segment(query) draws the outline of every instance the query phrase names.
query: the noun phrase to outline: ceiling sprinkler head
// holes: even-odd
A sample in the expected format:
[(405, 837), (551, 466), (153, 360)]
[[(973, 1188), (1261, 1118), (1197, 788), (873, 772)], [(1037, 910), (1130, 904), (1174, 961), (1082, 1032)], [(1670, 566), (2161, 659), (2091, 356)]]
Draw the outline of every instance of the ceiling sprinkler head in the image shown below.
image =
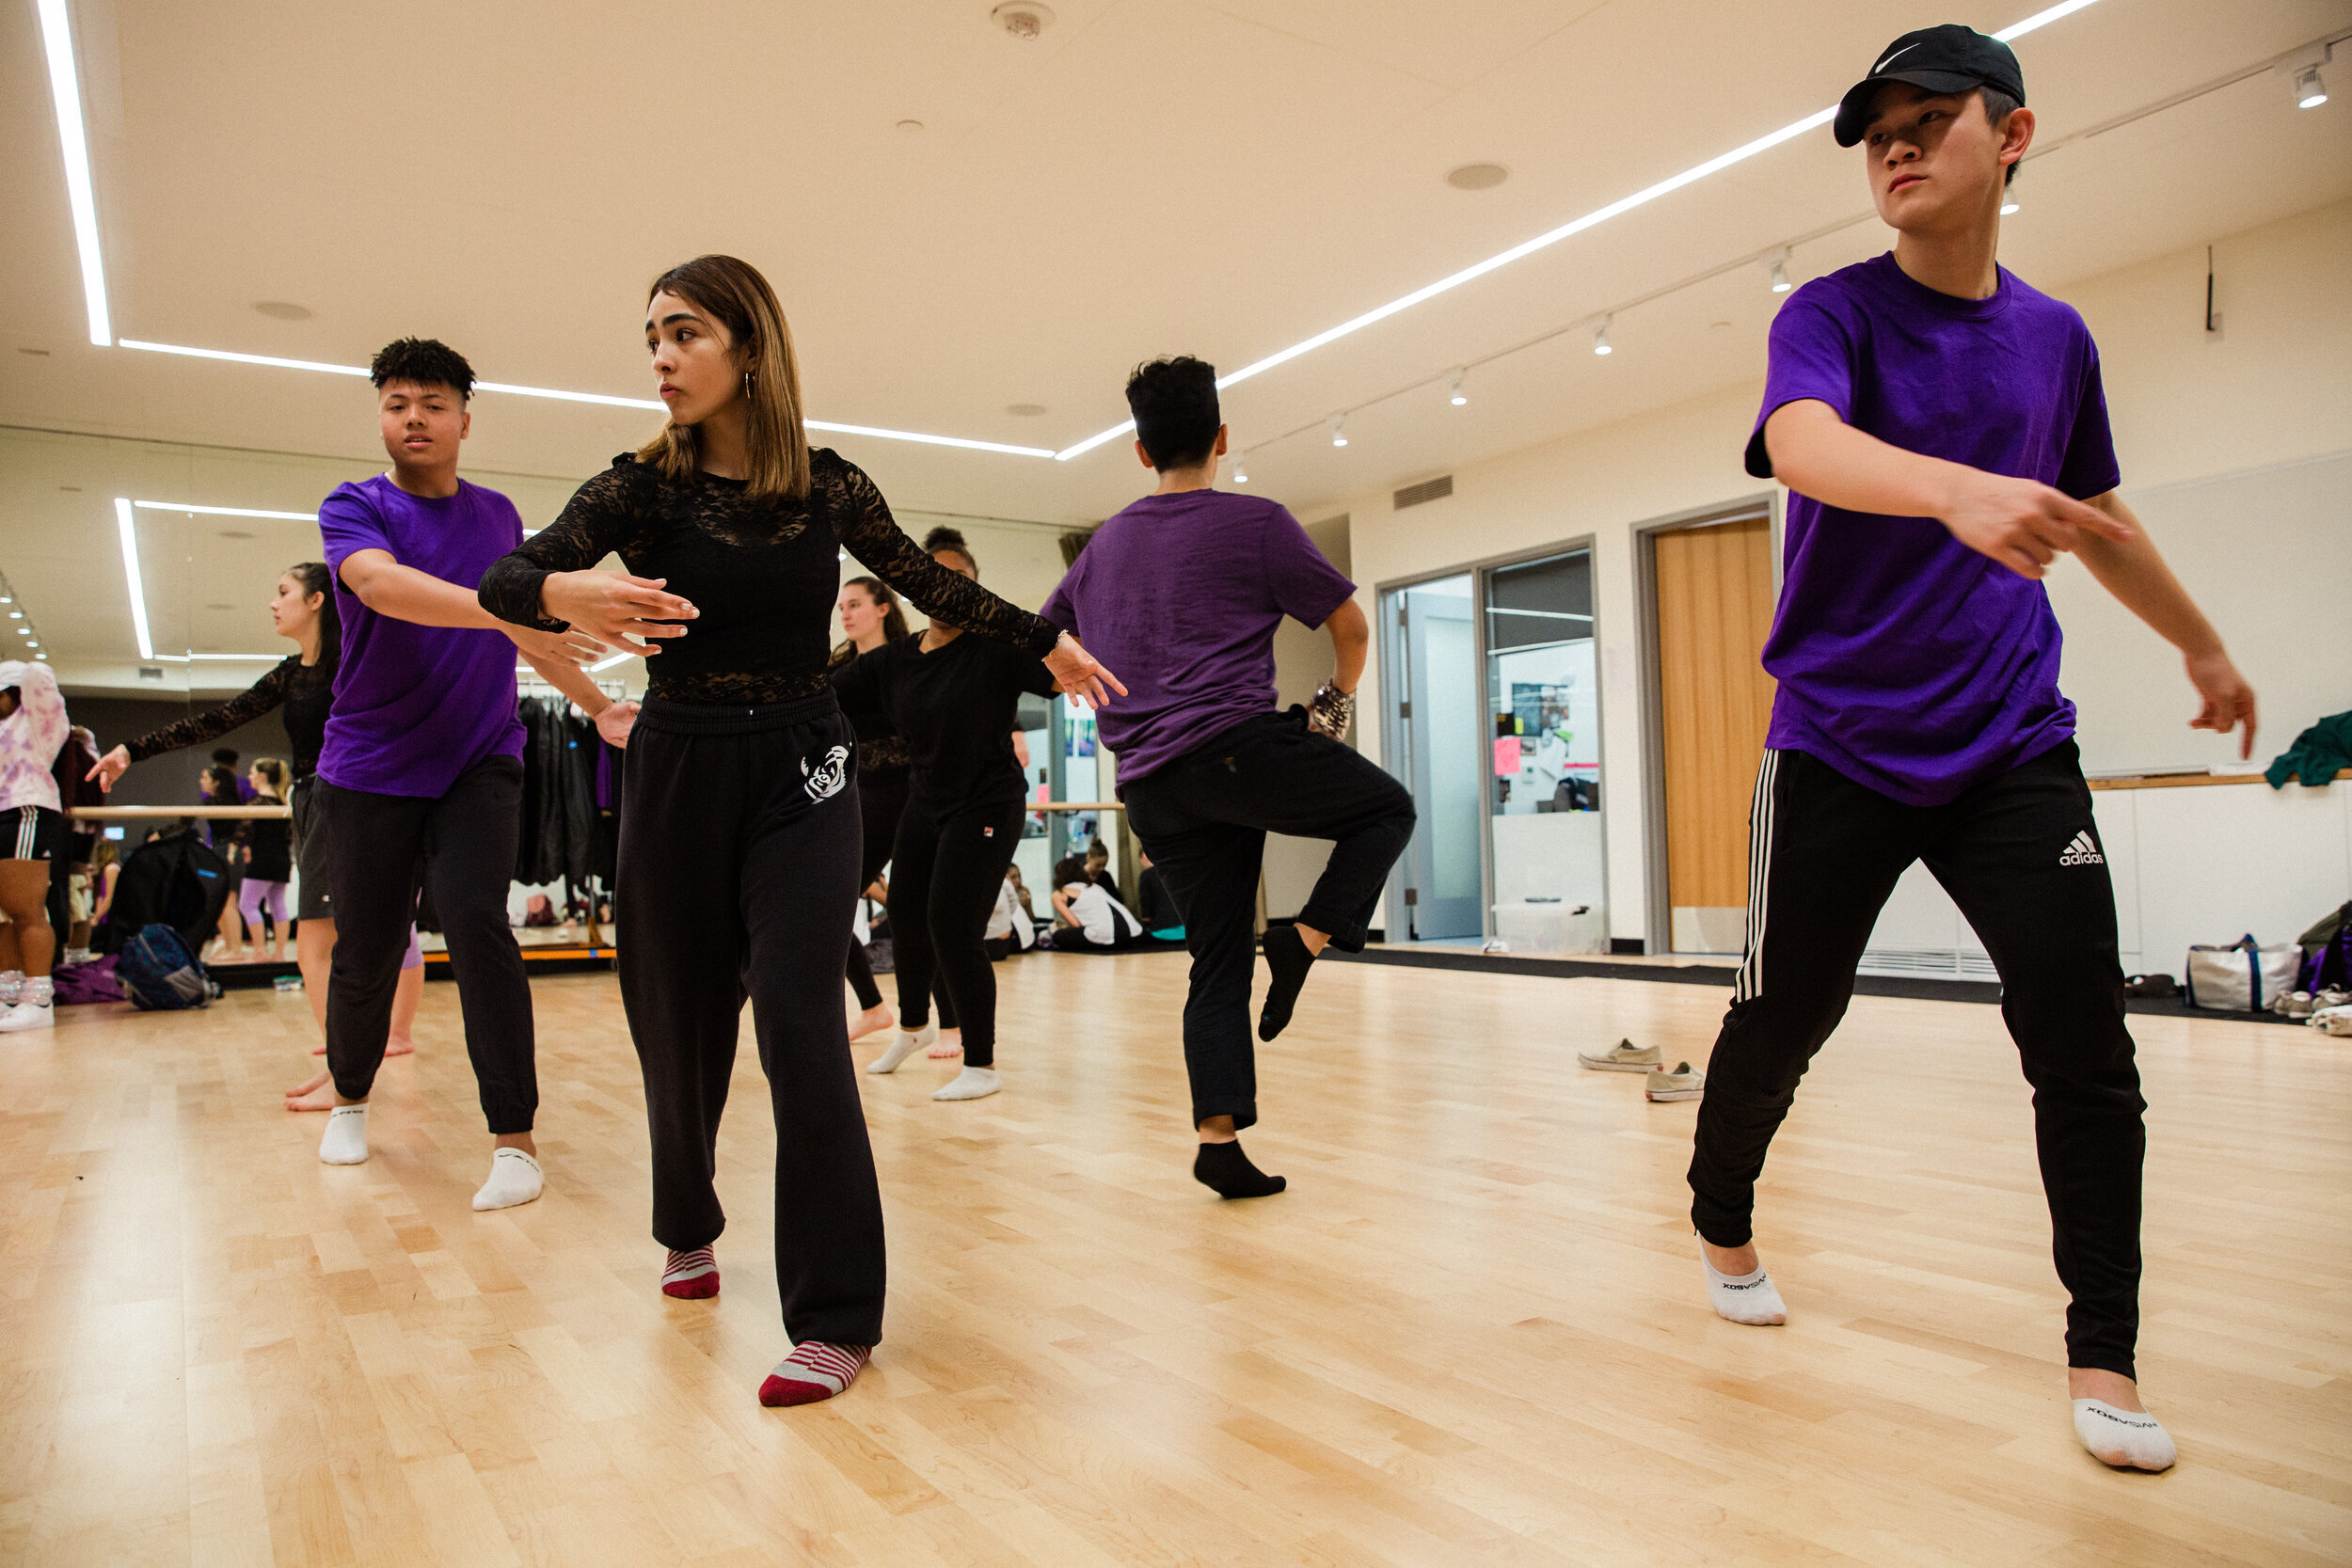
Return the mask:
[(1054, 21), (1054, 12), (1047, 7), (1030, 0), (1007, 0), (990, 12), (992, 22), (1007, 34), (1024, 42), (1035, 41)]

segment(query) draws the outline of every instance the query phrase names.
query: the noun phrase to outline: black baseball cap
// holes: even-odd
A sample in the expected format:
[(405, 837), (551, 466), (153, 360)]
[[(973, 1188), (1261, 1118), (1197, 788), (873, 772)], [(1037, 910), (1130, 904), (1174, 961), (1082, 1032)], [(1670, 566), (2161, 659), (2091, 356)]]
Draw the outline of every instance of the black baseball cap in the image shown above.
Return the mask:
[(1855, 146), (1866, 134), (1879, 86), (1892, 82), (1905, 83), (1937, 94), (1959, 93), (1984, 87), (1994, 87), (2022, 104), (2026, 102), (2020, 65), (2008, 44), (1961, 24), (1944, 24), (1904, 34), (1888, 44), (1868, 74), (1843, 96), (1834, 124), (1834, 135), (1839, 147)]

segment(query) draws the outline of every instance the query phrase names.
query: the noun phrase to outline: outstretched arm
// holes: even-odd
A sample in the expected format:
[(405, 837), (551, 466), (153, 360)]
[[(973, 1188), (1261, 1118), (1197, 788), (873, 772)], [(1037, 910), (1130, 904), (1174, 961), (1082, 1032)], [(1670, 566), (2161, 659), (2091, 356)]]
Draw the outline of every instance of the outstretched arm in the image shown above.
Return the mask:
[(2135, 515), (2113, 491), (2093, 498), (2089, 504), (2130, 531), (2122, 540), (2099, 535), (2083, 535), (2076, 548), (2086, 567), (2108, 593), (2183, 654), (2187, 674), (2200, 695), (2203, 707), (2189, 726), (2228, 736), (2242, 721), (2241, 760), (2251, 758), (2257, 725), (2256, 695), (2229, 657), (2218, 634), (2187, 594)]
[(1794, 491), (1843, 510), (1889, 515), (1934, 517), (1964, 545), (2026, 578), (2039, 578), (2058, 552), (2075, 550), (2089, 538), (2123, 542), (2133, 537), (2128, 523), (2049, 486), (1908, 451), (1846, 424), (1827, 403), (1805, 398), (1784, 404), (1766, 420), (1765, 440), (1774, 474)]

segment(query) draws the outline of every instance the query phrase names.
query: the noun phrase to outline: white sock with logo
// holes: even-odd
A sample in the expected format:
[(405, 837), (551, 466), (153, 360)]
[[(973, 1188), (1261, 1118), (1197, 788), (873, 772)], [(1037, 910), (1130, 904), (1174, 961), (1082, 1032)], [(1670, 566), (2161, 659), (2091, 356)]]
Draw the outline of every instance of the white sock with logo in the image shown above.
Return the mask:
[(1777, 1325), (1786, 1323), (1787, 1309), (1775, 1285), (1761, 1267), (1746, 1275), (1732, 1276), (1719, 1271), (1702, 1255), (1711, 1305), (1720, 1316), (1738, 1323), (1760, 1326)]
[(544, 1179), (540, 1165), (532, 1155), (517, 1148), (502, 1147), (495, 1150), (489, 1177), (471, 1200), (474, 1211), (485, 1212), (529, 1203), (543, 1196)]
[(2156, 1472), (2170, 1468), (2178, 1459), (2175, 1444), (2157, 1420), (2147, 1413), (2124, 1411), (2098, 1400), (2077, 1399), (2072, 1402), (2077, 1436), (2093, 1457), (2113, 1467)]
[(911, 1032), (902, 1028), (882, 1053), (868, 1064), (866, 1069), (868, 1073), (884, 1074), (893, 1072), (900, 1064), (919, 1051), (927, 1050), (938, 1037), (936, 1022), (926, 1024), (920, 1032)]
[(319, 1157), (322, 1163), (333, 1164), (354, 1164), (364, 1163), (369, 1157), (366, 1132), (368, 1109), (365, 1104), (336, 1106), (330, 1113), (319, 1148)]

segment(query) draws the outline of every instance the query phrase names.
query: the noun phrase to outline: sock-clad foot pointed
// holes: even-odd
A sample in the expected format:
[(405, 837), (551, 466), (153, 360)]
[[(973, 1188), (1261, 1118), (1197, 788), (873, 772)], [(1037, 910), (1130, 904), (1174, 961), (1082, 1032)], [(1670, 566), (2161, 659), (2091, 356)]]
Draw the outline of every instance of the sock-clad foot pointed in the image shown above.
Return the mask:
[(319, 1160), (328, 1164), (358, 1164), (368, 1160), (367, 1129), (367, 1107), (363, 1104), (338, 1106), (331, 1111), (319, 1146)]
[(2110, 1467), (2160, 1472), (2172, 1466), (2177, 1461), (2176, 1445), (2159, 1422), (2146, 1412), (2129, 1412), (2094, 1399), (2076, 1399), (2072, 1402), (2077, 1436), (2089, 1452)]
[(537, 1160), (527, 1151), (515, 1148), (501, 1148), (495, 1150), (490, 1175), (472, 1199), (472, 1208), (479, 1212), (517, 1206), (537, 1200), (544, 1193), (544, 1175)]
[(676, 1299), (696, 1300), (715, 1298), (721, 1291), (721, 1276), (712, 1247), (707, 1246), (689, 1250), (669, 1249), (660, 1285), (661, 1293)]
[(1200, 1144), (1194, 1170), (1195, 1178), (1226, 1198), (1252, 1197), (1277, 1195), (1286, 1190), (1286, 1178), (1262, 1172), (1244, 1153), (1238, 1141)]
[(1314, 959), (1294, 926), (1269, 927), (1263, 941), (1263, 951), (1272, 977), (1262, 1010), (1258, 1033), (1262, 1042), (1275, 1039), (1290, 1021), (1300, 990)]
[(772, 1408), (798, 1405), (827, 1400), (843, 1392), (871, 1359), (871, 1347), (834, 1345), (809, 1341), (801, 1344), (763, 1380), (758, 1396), (761, 1405)]
[(883, 1053), (867, 1065), (866, 1070), (870, 1073), (888, 1074), (919, 1051), (927, 1049), (938, 1037), (936, 1024), (928, 1024), (920, 1031), (911, 1032), (902, 1028)]
[(1702, 1261), (1706, 1274), (1710, 1302), (1719, 1315), (1734, 1323), (1756, 1326), (1783, 1325), (1787, 1318), (1786, 1307), (1772, 1280), (1761, 1266), (1745, 1275), (1728, 1275), (1720, 1272), (1702, 1255)]
[(947, 1101), (976, 1100), (997, 1094), (1001, 1088), (1000, 1075), (993, 1069), (966, 1066), (957, 1078), (934, 1091), (931, 1097), (934, 1101)]

